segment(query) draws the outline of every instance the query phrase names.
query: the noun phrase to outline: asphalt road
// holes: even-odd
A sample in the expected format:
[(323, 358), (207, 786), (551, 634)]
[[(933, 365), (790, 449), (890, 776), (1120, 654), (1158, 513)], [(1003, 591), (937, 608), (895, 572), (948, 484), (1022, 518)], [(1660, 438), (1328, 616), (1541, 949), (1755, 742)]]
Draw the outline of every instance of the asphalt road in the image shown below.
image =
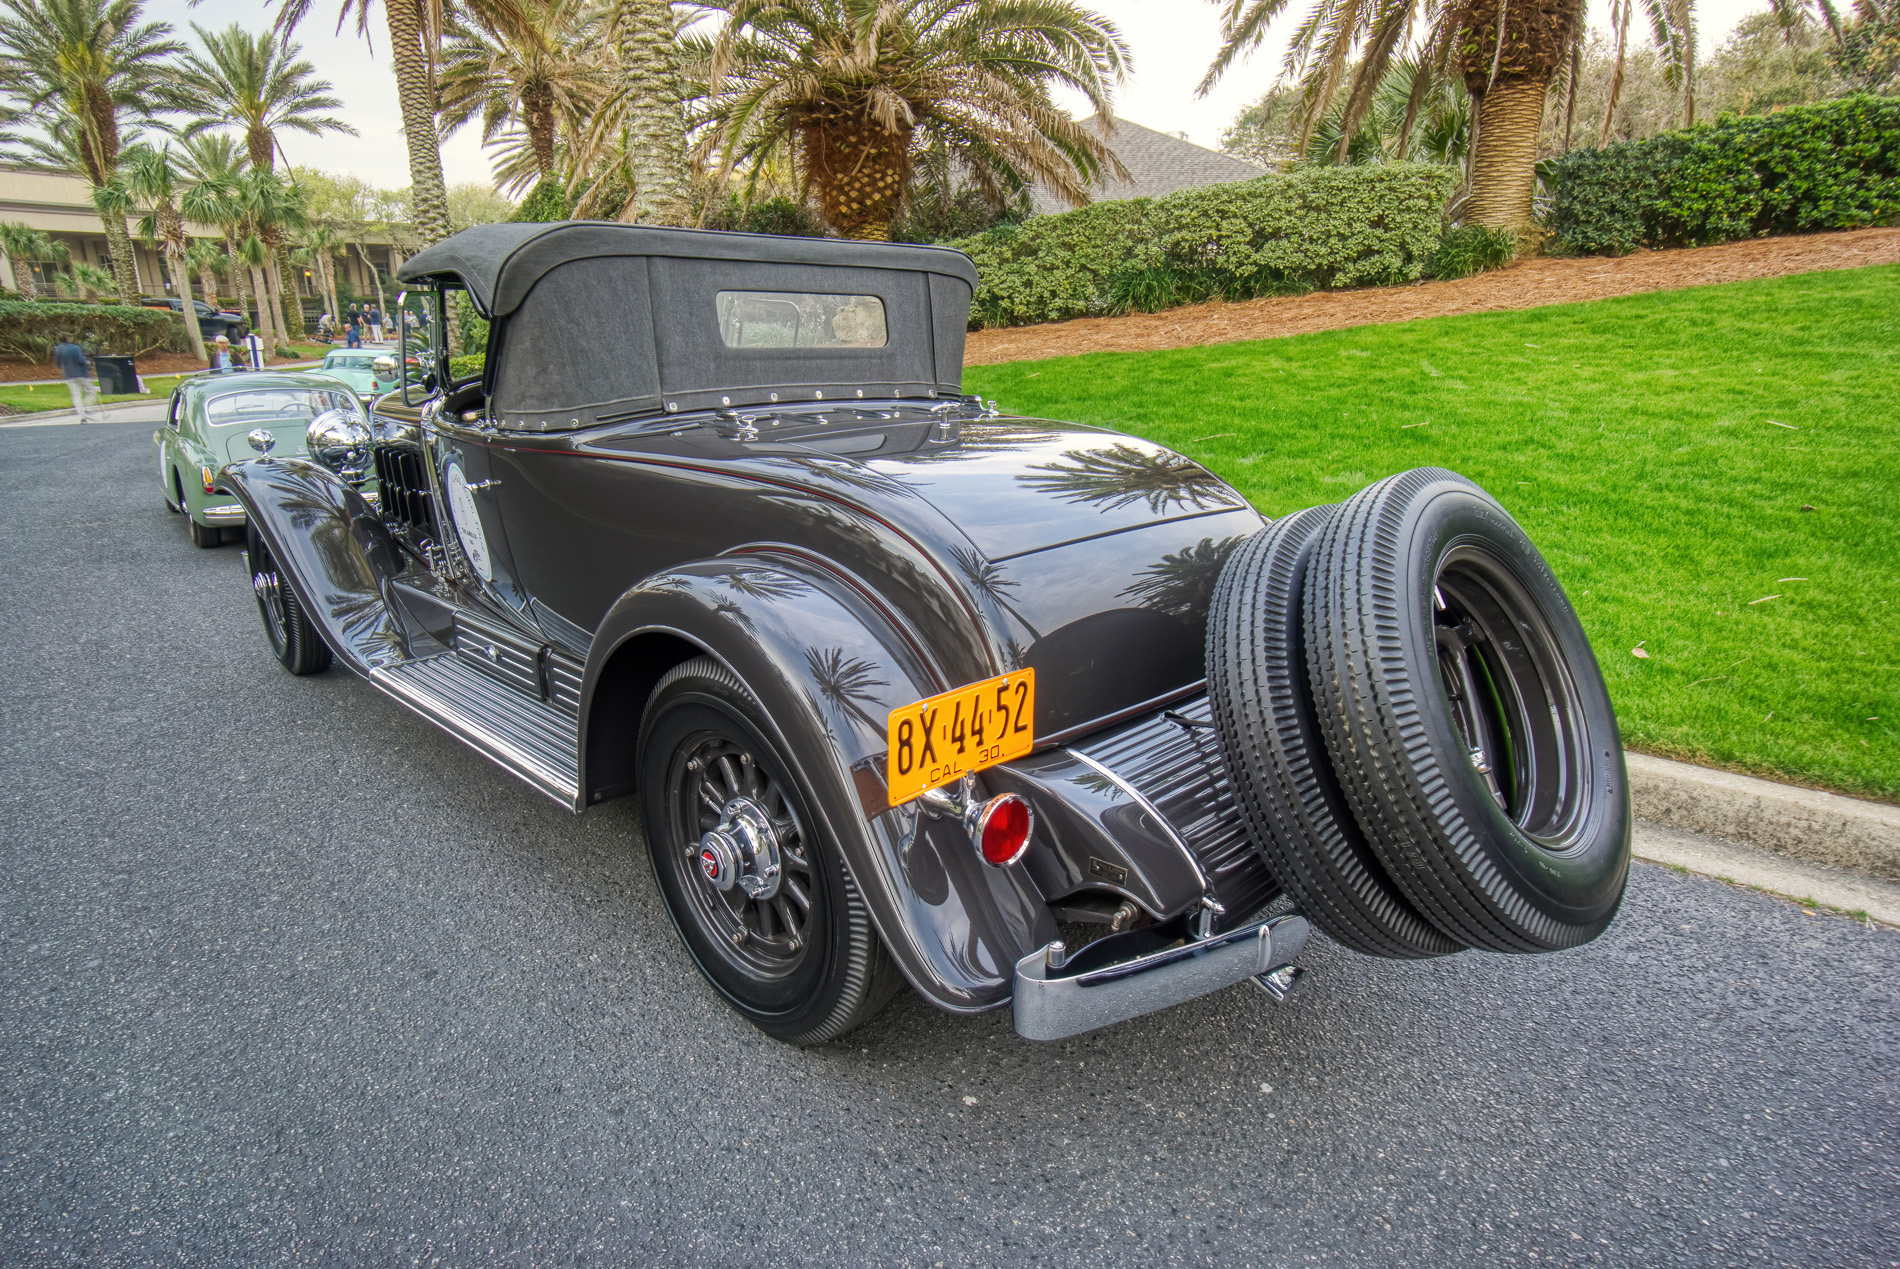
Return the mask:
[(148, 423), (0, 431), (0, 842), (0, 1262), (10, 1265), (833, 1263), (941, 1264), (1900, 1265), (1899, 935), (1642, 864), (1620, 920), (1594, 946), (1536, 959), (1470, 954), (1419, 965), (1362, 959), (1316, 939), (1302, 993), (1278, 1010), (1245, 986), (1062, 1045), (1019, 1042), (1005, 1014), (951, 1019), (906, 996), (847, 1041), (812, 1052), (782, 1048), (731, 1016), (699, 980), (665, 919), (626, 804), (571, 816), (342, 672), (292, 680), (271, 660), (233, 548), (197, 551), (159, 501)]

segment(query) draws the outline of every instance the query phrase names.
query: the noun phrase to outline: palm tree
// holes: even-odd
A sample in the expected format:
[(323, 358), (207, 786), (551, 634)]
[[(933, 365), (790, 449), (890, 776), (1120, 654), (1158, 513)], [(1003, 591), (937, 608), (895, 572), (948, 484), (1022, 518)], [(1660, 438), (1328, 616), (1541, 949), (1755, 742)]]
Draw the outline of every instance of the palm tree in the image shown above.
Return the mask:
[(605, 41), (608, 13), (600, 0), (544, 0), (534, 13), (535, 37), (528, 40), (485, 28), (479, 20), (458, 17), (448, 21), (438, 82), (441, 132), (449, 135), (479, 116), (485, 146), (518, 138), (517, 160), (496, 173), (504, 188), (516, 192), (539, 181), (559, 178), (558, 141), (581, 136), (612, 87), (612, 57)]
[(140, 234), (157, 247), (160, 258), (166, 265), (172, 287), (181, 302), (181, 318), (196, 359), (206, 361), (206, 350), (192, 297), (185, 262), (191, 242), (177, 203), (185, 180), (175, 167), (169, 145), (158, 148), (141, 143), (127, 148), (122, 154), (127, 188), (134, 199), (147, 203), (153, 210), (140, 222)]
[(220, 294), (217, 282), (219, 276), (230, 271), (231, 257), (222, 244), (209, 238), (192, 241), (186, 253), (186, 267), (197, 275), (203, 299), (215, 308), (220, 307)]
[[(267, 257), (264, 269), (264, 296), (268, 296), (277, 336), (286, 343), (294, 336), (285, 316), (284, 284), (277, 264), (283, 257), (286, 235), (299, 231), (306, 226), (301, 189), (272, 171), (252, 167), (239, 182), (238, 197), (250, 231), (262, 245)], [(297, 327), (301, 328), (301, 310)]]
[(143, 119), (177, 104), (166, 60), (182, 50), (165, 22), (141, 23), (141, 0), (0, 0), (0, 90), (23, 116), (40, 124), (49, 135), (65, 131), (77, 172), (93, 189), (112, 259), (115, 287), (121, 303), (138, 304), (139, 290), (130, 237), (123, 215), (108, 209), (123, 141), (121, 118)]
[(196, 110), (206, 116), (187, 130), (189, 134), (227, 126), (240, 128), (252, 168), (270, 171), (281, 148), (281, 132), (289, 128), (315, 137), (331, 131), (356, 136), (356, 129), (328, 112), (343, 105), (340, 99), (331, 95), (332, 84), (315, 78), (315, 66), (300, 58), (301, 46), (272, 32), (249, 33), (236, 23), (216, 32), (191, 24), (202, 49), (184, 52), (179, 64), (179, 77)]
[(328, 303), (328, 309), (333, 321), (340, 321), (335, 283), (334, 256), (344, 245), (342, 237), (333, 226), (325, 223), (313, 223), (302, 236), (305, 247), (302, 253), (315, 268)]
[[(1394, 60), (1415, 47), (1428, 73), (1415, 76), (1408, 121), (1443, 79), (1462, 79), (1475, 106), (1466, 216), (1471, 221), (1522, 235), (1530, 233), (1534, 168), (1546, 96), (1559, 70), (1570, 58), (1581, 27), (1584, 0), (1550, 0), (1535, 4), (1517, 0), (1317, 0), (1295, 32), (1283, 69), (1301, 79), (1305, 92), (1305, 140), (1341, 90), (1346, 95), (1341, 115), (1341, 145), (1350, 143)], [(1257, 46), (1289, 0), (1215, 0), (1222, 5), (1222, 45), (1199, 89), (1204, 94), (1242, 56)], [(1691, 0), (1644, 0), (1664, 13), (1672, 32), (1689, 21)], [(1691, 40), (1685, 35), (1664, 45), (1665, 56), (1680, 56)]]
[(238, 248), (244, 216), (239, 199), (239, 188), (247, 163), (240, 141), (227, 135), (200, 134), (186, 138), (181, 145), (180, 166), (192, 183), (181, 197), (181, 209), (190, 221), (218, 226), (222, 237), (227, 271), (235, 285), (241, 309), (251, 302), (261, 312), (262, 304), (256, 302), (246, 281), (247, 271), (239, 267)]
[(708, 93), (701, 153), (719, 156), (722, 182), (744, 163), (759, 168), (788, 153), (832, 225), (847, 236), (885, 240), (903, 199), (918, 150), (945, 141), (991, 205), (1001, 207), (1034, 182), (1078, 204), (1088, 201), (1090, 183), (1106, 168), (1123, 173), (1107, 142), (1056, 106), (1050, 90), (1058, 85), (1081, 93), (1101, 117), (1111, 116), (1110, 89), (1125, 76), (1130, 56), (1111, 22), (1066, 0), (924, 0), (908, 6), (878, 0), (705, 0), (703, 7), (728, 19), (716, 37), (687, 40)]
[[(487, 27), (529, 37), (535, 0), (430, 0), (383, 0), (410, 170), (412, 211), (416, 229), (424, 246), (439, 241), (451, 233), (435, 112), (435, 59), (446, 21), (459, 13), (479, 18)], [(338, 0), (338, 31), (354, 15), (358, 34), (368, 36), (372, 0)], [(288, 35), (309, 12), (314, 0), (278, 0), (277, 32)]]
[(606, 135), (618, 134), (625, 151), (625, 170), (633, 191), (620, 216), (624, 221), (672, 225), (691, 224), (691, 197), (689, 159), (684, 109), (687, 96), (679, 29), (668, 0), (616, 0), (612, 27), (619, 51), (622, 84), (603, 120), (620, 124)]
[(0, 222), (0, 257), (6, 261), (15, 289), (31, 299), (35, 293), (37, 285), (21, 276), (20, 265), (24, 262), (65, 262), (70, 254), (67, 244), (21, 222)]
[[(194, 133), (233, 124), (241, 129), (252, 170), (273, 172), (275, 156), (282, 150), (281, 131), (289, 129), (317, 137), (332, 131), (355, 136), (356, 129), (327, 112), (342, 106), (328, 82), (316, 78), (313, 64), (300, 59), (301, 46), (272, 32), (248, 33), (236, 22), (217, 32), (193, 24), (192, 28), (203, 50), (185, 53), (179, 71), (182, 86), (203, 118), (187, 130)], [(295, 294), (294, 277), (285, 247), (277, 243), (272, 271), (278, 290)], [(286, 335), (294, 339), (303, 335), (302, 307), (292, 304)]]

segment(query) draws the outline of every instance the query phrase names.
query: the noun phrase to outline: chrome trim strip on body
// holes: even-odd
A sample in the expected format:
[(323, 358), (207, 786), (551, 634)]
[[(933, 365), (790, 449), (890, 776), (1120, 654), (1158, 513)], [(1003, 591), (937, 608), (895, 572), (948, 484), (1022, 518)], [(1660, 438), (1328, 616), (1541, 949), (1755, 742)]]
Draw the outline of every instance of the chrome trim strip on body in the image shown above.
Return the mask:
[(228, 506), (206, 507), (201, 509), (201, 514), (208, 520), (216, 520), (224, 522), (242, 521), (246, 515), (244, 507), (240, 504), (233, 504)]
[(1211, 890), (1211, 885), (1199, 860), (1176, 828), (1153, 804), (1148, 798), (1123, 777), (1089, 755), (1071, 746), (1065, 752), (1093, 770), (1109, 781), (1152, 816), (1190, 865), (1199, 881), (1204, 895)]
[(1203, 678), (1118, 710), (1037, 739), (1034, 752), (1043, 752), (1109, 729), (1115, 725), (1146, 713), (1150, 713), (1206, 689), (1208, 680)]
[(1300, 954), (1311, 930), (1305, 916), (1291, 912), (1199, 941), (1189, 942), (1072, 975), (1063, 973), (1060, 944), (1051, 944), (1018, 960), (1014, 977), (1012, 1008), (1017, 1033), (1029, 1040), (1059, 1040), (1149, 1013), (1279, 970)]
[(574, 812), (580, 812), (578, 770), (559, 771), (451, 701), (408, 682), (398, 672), (403, 666), (372, 669), (366, 673), (371, 684), (484, 756), (492, 760)]

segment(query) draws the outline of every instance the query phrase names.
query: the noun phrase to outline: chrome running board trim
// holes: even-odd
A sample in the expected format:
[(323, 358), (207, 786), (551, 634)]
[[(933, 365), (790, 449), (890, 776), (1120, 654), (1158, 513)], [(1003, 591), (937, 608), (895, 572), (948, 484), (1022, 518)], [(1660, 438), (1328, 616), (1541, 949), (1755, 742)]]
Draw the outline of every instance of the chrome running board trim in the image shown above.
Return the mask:
[(371, 684), (571, 810), (580, 812), (578, 723), (573, 716), (503, 684), (450, 652), (367, 671)]
[[(1058, 1040), (1150, 1013), (1280, 969), (1300, 954), (1311, 930), (1308, 921), (1298, 913), (1288, 913), (1198, 941), (1184, 941), (1129, 959), (1099, 964), (1088, 953), (1098, 946), (1145, 933), (1139, 930), (1097, 941), (1067, 961), (1060, 941), (1037, 950), (1016, 962), (1012, 1007), (1016, 1032), (1029, 1040)], [(1188, 927), (1181, 917), (1149, 931)], [(1281, 986), (1262, 982), (1263, 990)]]

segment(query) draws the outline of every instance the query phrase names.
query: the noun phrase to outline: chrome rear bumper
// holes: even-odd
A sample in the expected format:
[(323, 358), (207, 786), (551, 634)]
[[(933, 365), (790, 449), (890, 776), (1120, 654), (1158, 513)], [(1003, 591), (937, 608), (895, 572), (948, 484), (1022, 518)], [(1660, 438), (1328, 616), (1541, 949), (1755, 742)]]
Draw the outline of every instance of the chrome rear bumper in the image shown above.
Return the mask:
[[(1055, 942), (1018, 960), (1014, 976), (1013, 1013), (1016, 1032), (1030, 1040), (1058, 1040), (1149, 1013), (1288, 966), (1303, 948), (1311, 928), (1303, 915), (1291, 913), (1195, 941), (1186, 915), (1158, 925), (1100, 939), (1066, 960)], [(1282, 998), (1290, 976), (1260, 985), (1276, 998)]]

